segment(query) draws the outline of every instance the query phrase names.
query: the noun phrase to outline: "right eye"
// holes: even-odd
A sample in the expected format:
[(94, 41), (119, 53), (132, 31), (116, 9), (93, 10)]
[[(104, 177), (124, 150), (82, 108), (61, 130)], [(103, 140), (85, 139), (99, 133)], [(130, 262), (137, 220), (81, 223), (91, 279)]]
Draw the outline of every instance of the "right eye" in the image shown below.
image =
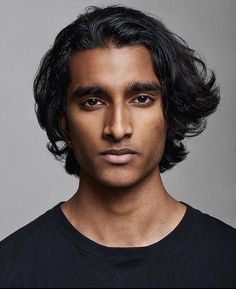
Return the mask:
[(91, 107), (95, 107), (95, 106), (99, 100), (95, 98), (91, 98), (89, 99), (88, 99), (80, 104), (82, 105), (80, 106), (91, 108)]

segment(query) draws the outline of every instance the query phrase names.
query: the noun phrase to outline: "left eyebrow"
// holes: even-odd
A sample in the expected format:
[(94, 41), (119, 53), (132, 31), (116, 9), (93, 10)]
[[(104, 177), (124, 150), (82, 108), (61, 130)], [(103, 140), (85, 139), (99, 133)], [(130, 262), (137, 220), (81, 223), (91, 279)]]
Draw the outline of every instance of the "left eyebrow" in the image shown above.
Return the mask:
[[(141, 92), (156, 91), (160, 92), (161, 91), (161, 87), (159, 83), (155, 82), (136, 82), (128, 84), (125, 90), (125, 93), (128, 94)], [(106, 87), (98, 85), (93, 85), (89, 86), (81, 86), (76, 89), (72, 94), (78, 98), (85, 96), (103, 94), (108, 95), (108, 90)]]
[(136, 82), (128, 85), (125, 91), (127, 92), (125, 93), (132, 93), (148, 91), (161, 91), (161, 87), (159, 83), (155, 82)]

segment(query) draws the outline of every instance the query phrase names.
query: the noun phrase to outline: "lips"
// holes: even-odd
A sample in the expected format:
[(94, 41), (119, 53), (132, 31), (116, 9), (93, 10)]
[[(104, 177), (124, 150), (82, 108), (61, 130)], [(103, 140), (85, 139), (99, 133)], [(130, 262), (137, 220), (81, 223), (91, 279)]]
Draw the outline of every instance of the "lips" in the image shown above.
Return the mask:
[(134, 151), (126, 148), (118, 150), (114, 149), (110, 149), (105, 151), (101, 153), (102, 157), (110, 163), (115, 164), (125, 164), (132, 160), (138, 154)]
[(112, 155), (118, 155), (131, 154), (135, 154), (136, 152), (132, 150), (125, 148), (123, 149), (118, 149), (120, 150), (114, 149), (110, 149), (103, 152), (100, 154), (105, 155), (109, 154)]

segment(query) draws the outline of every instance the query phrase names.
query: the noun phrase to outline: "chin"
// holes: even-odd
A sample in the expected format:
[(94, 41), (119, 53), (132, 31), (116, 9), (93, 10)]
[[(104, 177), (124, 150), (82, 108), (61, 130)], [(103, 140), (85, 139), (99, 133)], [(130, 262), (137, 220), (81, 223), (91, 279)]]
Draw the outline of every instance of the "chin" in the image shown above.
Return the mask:
[(121, 174), (117, 174), (117, 173), (113, 175), (112, 174), (106, 175), (102, 175), (101, 173), (97, 179), (97, 181), (103, 185), (103, 186), (108, 187), (115, 189), (128, 189), (135, 186), (139, 181), (140, 178), (139, 178), (133, 174), (132, 176), (126, 172), (127, 173)]

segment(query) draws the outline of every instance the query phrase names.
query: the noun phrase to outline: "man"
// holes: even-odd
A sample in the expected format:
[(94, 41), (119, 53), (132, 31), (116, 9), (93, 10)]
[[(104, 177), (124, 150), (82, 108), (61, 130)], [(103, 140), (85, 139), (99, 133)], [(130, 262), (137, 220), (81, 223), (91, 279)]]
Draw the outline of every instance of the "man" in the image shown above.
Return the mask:
[(65, 158), (65, 168), (67, 172), (80, 178), (78, 190), (70, 200), (60, 203), (40, 217), (2, 241), (0, 245), (0, 287), (60, 287), (64, 288), (165, 287), (236, 287), (236, 231), (228, 225), (182, 202), (177, 201), (165, 190), (160, 174), (184, 159), (188, 152), (182, 142), (185, 137), (200, 134), (206, 126), (206, 117), (215, 111), (219, 102), (219, 95), (214, 73), (208, 76), (206, 66), (182, 40), (166, 29), (164, 25), (152, 17), (134, 9), (118, 6), (109, 6), (105, 8), (92, 7), (59, 33), (53, 46), (44, 57), (34, 83), (37, 117), (42, 128), (46, 130), (49, 140), (48, 149), (59, 159)]

